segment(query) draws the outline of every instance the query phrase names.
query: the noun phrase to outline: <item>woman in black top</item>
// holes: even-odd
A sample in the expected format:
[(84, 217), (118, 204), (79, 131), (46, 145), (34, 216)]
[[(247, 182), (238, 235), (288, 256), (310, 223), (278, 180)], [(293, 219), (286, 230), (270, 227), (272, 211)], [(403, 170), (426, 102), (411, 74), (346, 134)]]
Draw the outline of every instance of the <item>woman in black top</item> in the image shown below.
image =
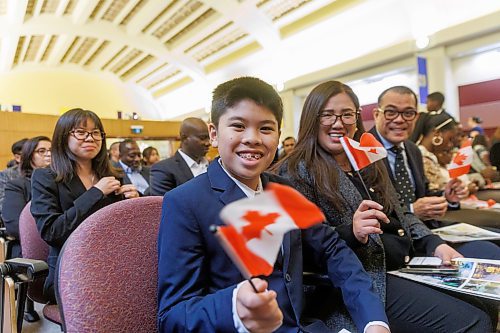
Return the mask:
[(119, 177), (112, 168), (107, 156), (104, 129), (100, 119), (94, 112), (80, 109), (72, 109), (63, 114), (59, 119), (54, 130), (52, 145), (52, 159), (50, 168), (35, 170), (32, 177), (32, 195), (31, 212), (37, 223), (38, 229), (42, 237), (50, 246), (48, 261), (49, 267), (49, 273), (45, 285), (45, 292), (54, 302), (54, 278), (56, 270), (57, 259), (61, 249), (67, 239), (86, 217), (103, 207), (119, 200), (138, 197), (138, 193), (133, 185), (121, 185)]
[(12, 246), (12, 250), (9, 257), (13, 258), (21, 256), (21, 248), (19, 242), (19, 218), (22, 211), (25, 206), (31, 199), (31, 176), (34, 169), (46, 167), (50, 165), (51, 159), (51, 142), (49, 138), (45, 136), (37, 136), (26, 141), (23, 146), (19, 167), (20, 171), (20, 177), (12, 180), (7, 183), (5, 190), (5, 195), (2, 208), (2, 217), (8, 235), (16, 239), (11, 242)]
[[(368, 200), (368, 195), (355, 174), (340, 142), (340, 137), (345, 136), (359, 140), (360, 133), (364, 132), (358, 99), (350, 87), (337, 81), (328, 81), (314, 88), (305, 101), (301, 117), (297, 143), (294, 150), (275, 167), (281, 175), (287, 177), (299, 191), (320, 207), (325, 214), (327, 223), (336, 229), (340, 235), (355, 252), (374, 281), (374, 285), (385, 305), (392, 332), (447, 331), (487, 332), (492, 330), (492, 324), (484, 310), (460, 300), (441, 291), (407, 280), (390, 275), (385, 272), (403, 267), (410, 257), (418, 254), (439, 257), (446, 262), (461, 255), (428, 229), (421, 221), (412, 214), (402, 210), (382, 160), (363, 169), (361, 173), (373, 200)], [(326, 313), (332, 321), (345, 310), (337, 308), (341, 300), (330, 297), (322, 292), (318, 300), (325, 306), (317, 312), (330, 308)]]

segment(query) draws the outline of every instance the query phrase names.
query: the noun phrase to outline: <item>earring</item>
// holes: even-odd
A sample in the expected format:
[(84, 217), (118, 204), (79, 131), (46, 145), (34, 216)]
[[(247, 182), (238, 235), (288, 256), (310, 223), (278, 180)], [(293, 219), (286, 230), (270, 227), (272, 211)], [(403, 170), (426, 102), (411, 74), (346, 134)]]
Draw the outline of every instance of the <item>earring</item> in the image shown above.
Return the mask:
[(438, 135), (435, 135), (432, 139), (432, 144), (435, 146), (440, 146), (443, 142), (444, 141), (442, 136)]

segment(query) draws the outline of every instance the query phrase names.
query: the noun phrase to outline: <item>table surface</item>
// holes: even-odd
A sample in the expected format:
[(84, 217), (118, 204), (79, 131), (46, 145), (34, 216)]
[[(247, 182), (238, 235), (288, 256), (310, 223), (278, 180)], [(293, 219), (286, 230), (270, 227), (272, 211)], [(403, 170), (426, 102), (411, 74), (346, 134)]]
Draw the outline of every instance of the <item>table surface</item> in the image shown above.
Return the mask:
[(485, 227), (500, 228), (500, 212), (496, 210), (476, 209), (466, 209), (465, 208), (458, 210), (448, 210), (443, 218), (438, 219), (445, 222), (460, 222), (467, 223), (472, 225)]
[(478, 199), (488, 201), (486, 200), (492, 199), (496, 201), (498, 203), (500, 203), (500, 190), (498, 189), (488, 189), (486, 190), (481, 190), (476, 193), (476, 196)]

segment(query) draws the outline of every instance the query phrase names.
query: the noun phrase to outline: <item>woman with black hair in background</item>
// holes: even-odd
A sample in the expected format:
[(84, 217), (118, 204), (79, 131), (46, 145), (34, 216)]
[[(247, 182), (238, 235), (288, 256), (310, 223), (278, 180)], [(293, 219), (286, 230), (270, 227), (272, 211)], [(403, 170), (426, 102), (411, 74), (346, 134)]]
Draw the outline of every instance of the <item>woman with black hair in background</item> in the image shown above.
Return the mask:
[(149, 167), (156, 163), (160, 161), (160, 156), (158, 150), (154, 147), (150, 146), (144, 149), (142, 154), (143, 158), (142, 165), (145, 166), (149, 166)]
[(37, 223), (38, 229), (42, 237), (50, 246), (48, 261), (49, 269), (49, 275), (46, 280), (44, 291), (55, 303), (54, 280), (58, 256), (66, 240), (85, 218), (106, 205), (125, 199), (139, 197), (138, 193), (133, 185), (122, 185), (118, 174), (113, 170), (107, 155), (104, 129), (101, 120), (94, 112), (80, 109), (72, 109), (63, 114), (59, 119), (54, 130), (52, 145), (52, 159), (50, 168), (35, 170), (32, 177), (32, 195), (31, 212)]
[(50, 165), (51, 159), (51, 142), (49, 138), (45, 136), (37, 136), (26, 141), (22, 148), (19, 166), (20, 172), (20, 177), (14, 179), (8, 182), (5, 189), (5, 195), (2, 210), (2, 217), (8, 235), (16, 238), (11, 242), (12, 246), (12, 250), (9, 256), (10, 258), (21, 257), (21, 248), (19, 242), (19, 218), (22, 211), (25, 206), (31, 199), (31, 176), (34, 169), (46, 167)]

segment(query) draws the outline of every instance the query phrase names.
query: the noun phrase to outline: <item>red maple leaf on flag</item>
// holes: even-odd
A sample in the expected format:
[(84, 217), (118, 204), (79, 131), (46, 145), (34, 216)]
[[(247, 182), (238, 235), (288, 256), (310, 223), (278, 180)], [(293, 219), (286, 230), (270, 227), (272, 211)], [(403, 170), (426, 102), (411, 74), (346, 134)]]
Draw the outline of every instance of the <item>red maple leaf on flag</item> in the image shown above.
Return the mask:
[(368, 152), (375, 154), (378, 154), (377, 150), (374, 148), (370, 149)]
[(458, 165), (462, 165), (467, 158), (467, 156), (459, 152), (458, 152), (454, 160), (454, 162)]
[(270, 234), (272, 235), (272, 233), (265, 229), (266, 226), (275, 223), (276, 219), (281, 215), (277, 213), (270, 213), (263, 215), (258, 211), (252, 210), (246, 213), (243, 218), (251, 223), (242, 228), (242, 235), (248, 240), (255, 238), (260, 238), (262, 230), (266, 230)]

